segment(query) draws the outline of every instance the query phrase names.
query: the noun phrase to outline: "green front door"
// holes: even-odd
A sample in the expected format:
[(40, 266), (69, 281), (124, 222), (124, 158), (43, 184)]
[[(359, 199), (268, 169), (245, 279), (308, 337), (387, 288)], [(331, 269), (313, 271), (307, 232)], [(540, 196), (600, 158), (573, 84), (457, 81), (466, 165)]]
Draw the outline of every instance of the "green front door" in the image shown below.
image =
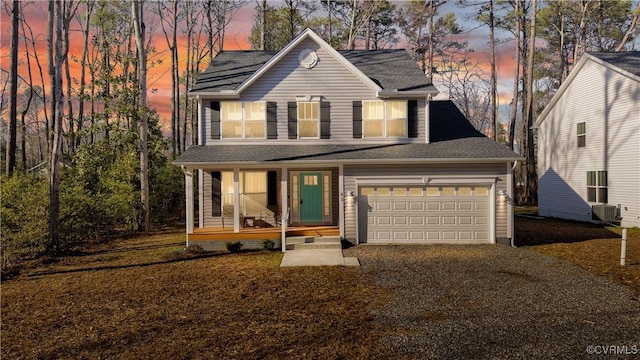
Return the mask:
[(322, 173), (300, 173), (300, 219), (301, 223), (321, 223), (323, 219), (322, 212), (323, 209), (322, 198), (323, 191), (322, 186)]

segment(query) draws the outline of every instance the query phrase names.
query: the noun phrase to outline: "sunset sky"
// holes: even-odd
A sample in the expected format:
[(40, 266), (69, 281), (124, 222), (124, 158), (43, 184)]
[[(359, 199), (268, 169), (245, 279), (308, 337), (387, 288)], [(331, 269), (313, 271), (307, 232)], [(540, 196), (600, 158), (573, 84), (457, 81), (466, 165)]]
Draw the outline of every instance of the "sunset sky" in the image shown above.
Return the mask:
[[(163, 64), (150, 69), (148, 74), (149, 98), (150, 106), (156, 109), (165, 123), (170, 119), (169, 97), (171, 92), (169, 71), (170, 57), (166, 41), (158, 24), (156, 31), (153, 35), (153, 41), (158, 53), (154, 55), (154, 59), (163, 59)], [(474, 10), (458, 8), (453, 0), (440, 7), (440, 14), (454, 12), (463, 29), (463, 33), (458, 37), (469, 42), (470, 46), (474, 49), (473, 57), (480, 63), (482, 69), (489, 74), (488, 30), (470, 18), (469, 13)], [(499, 84), (500, 105), (508, 105), (511, 99), (514, 66), (513, 49), (513, 42), (511, 34), (498, 31), (496, 35), (500, 43), (497, 47), (497, 65)], [(247, 38), (254, 21), (255, 2), (249, 2), (236, 13), (235, 17), (228, 27), (225, 42), (225, 49), (249, 49)], [(28, 11), (24, 14), (33, 32), (38, 38), (38, 51), (41, 64), (46, 73), (46, 49), (47, 3), (43, 1), (37, 1), (27, 7)], [(3, 9), (1, 17), (1, 46), (0, 65), (3, 70), (9, 70), (10, 26), (10, 18)], [(75, 56), (79, 59), (82, 52), (82, 36), (79, 31), (80, 25), (74, 19), (72, 25), (70, 56)], [(21, 49), (20, 75), (27, 77), (26, 61), (23, 49)], [(70, 66), (75, 78), (79, 79), (79, 62), (70, 61)], [(32, 68), (36, 77), (37, 71), (36, 62), (32, 60)], [(184, 45), (184, 39), (179, 34), (178, 42)], [(396, 47), (403, 47), (404, 43), (401, 38)], [(182, 72), (184, 68), (184, 59), (181, 59), (180, 67)], [(445, 88), (436, 83), (440, 91), (446, 92)], [(179, 46), (179, 50), (186, 51), (186, 46)], [(2, 75), (3, 79), (9, 74), (3, 71)], [(147, 9), (146, 14), (150, 15), (151, 11)]]

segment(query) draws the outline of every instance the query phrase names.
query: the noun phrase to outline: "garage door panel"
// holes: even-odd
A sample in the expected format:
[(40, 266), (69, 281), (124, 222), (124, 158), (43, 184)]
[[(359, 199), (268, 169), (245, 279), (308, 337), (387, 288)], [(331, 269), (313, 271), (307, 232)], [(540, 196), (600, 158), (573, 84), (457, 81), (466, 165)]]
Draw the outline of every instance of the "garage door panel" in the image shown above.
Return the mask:
[(440, 210), (440, 203), (438, 202), (428, 202), (424, 205), (426, 205), (426, 210), (429, 211), (436, 211)]
[(399, 187), (388, 186), (383, 188), (377, 187), (375, 191), (360, 192), (361, 196), (366, 196), (361, 203), (368, 205), (361, 213), (367, 228), (362, 231), (366, 234), (366, 238), (361, 240), (374, 243), (379, 242), (485, 242), (490, 241), (489, 231), (489, 199), (487, 187), (413, 187), (409, 186)]
[(407, 217), (403, 216), (394, 216), (393, 219), (393, 224), (397, 226), (398, 225), (407, 225)]
[(442, 210), (445, 211), (455, 211), (456, 209), (456, 203), (451, 201), (445, 202), (443, 201), (441, 204)]
[(455, 225), (456, 223), (456, 217), (452, 216), (444, 216), (440, 219), (442, 219), (442, 225)]
[(397, 201), (399, 202), (393, 202), (393, 210), (396, 211), (406, 211), (408, 208), (408, 206), (406, 202), (402, 201)]
[(409, 210), (411, 211), (415, 211), (420, 212), (424, 211), (425, 205), (423, 202), (415, 202), (411, 201), (413, 202), (409, 202)]

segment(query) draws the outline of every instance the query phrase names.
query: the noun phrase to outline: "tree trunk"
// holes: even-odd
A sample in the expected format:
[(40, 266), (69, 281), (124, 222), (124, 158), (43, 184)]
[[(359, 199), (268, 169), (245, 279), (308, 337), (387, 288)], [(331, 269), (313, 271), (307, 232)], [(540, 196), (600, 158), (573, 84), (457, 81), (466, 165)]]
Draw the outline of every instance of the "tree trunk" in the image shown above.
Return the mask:
[(497, 81), (496, 76), (495, 53), (495, 41), (494, 30), (495, 26), (494, 15), (494, 0), (489, 0), (489, 17), (490, 39), (490, 75), (491, 79), (490, 81), (491, 110), (491, 114), (490, 118), (491, 122), (491, 128), (494, 140), (497, 140), (497, 131), (496, 127), (497, 115)]
[(7, 142), (6, 161), (6, 171), (7, 175), (12, 176), (16, 166), (17, 134), (17, 105), (18, 75), (18, 39), (19, 29), (18, 31), (19, 22), (20, 2), (17, 0), (13, 0), (11, 35), (11, 66), (10, 106), (9, 127), (9, 141)]
[(267, 4), (267, 0), (262, 0), (261, 9), (261, 35), (260, 46), (260, 50), (265, 50), (266, 30), (267, 9), (266, 8)]
[(534, 65), (536, 26), (536, 12), (537, 0), (532, 0), (532, 12), (530, 24), (529, 44), (527, 66), (527, 84), (526, 82), (527, 94), (524, 111), (526, 124), (526, 129), (527, 139), (526, 144), (527, 148), (526, 155), (526, 202), (530, 204), (537, 204), (537, 184), (536, 165), (534, 139), (533, 128), (532, 130), (534, 116), (533, 111), (533, 81)]
[(520, 20), (521, 18), (519, 14), (520, 10), (520, 0), (515, 0), (515, 42), (516, 46), (515, 53), (515, 63), (513, 97), (511, 110), (509, 134), (509, 148), (515, 151), (515, 133), (519, 95), (520, 67), (520, 50)]
[(145, 37), (145, 26), (143, 20), (143, 1), (136, 0), (132, 2), (132, 11), (138, 58), (138, 76), (140, 115), (140, 169), (141, 201), (143, 213), (143, 231), (147, 233), (150, 229), (149, 188), (148, 151), (148, 127), (147, 104), (146, 94), (147, 90), (146, 78), (147, 76), (147, 61), (146, 50), (144, 41)]
[[(62, 250), (59, 234), (59, 219), (60, 205), (59, 200), (60, 170), (59, 166), (61, 153), (62, 141), (63, 96), (62, 91), (62, 67), (63, 63), (62, 42), (62, 17), (63, 17), (61, 0), (57, 0), (54, 7), (50, 6), (50, 21), (55, 21), (55, 26), (51, 27), (55, 29), (55, 64), (51, 64), (50, 69), (54, 69), (51, 75), (53, 79), (51, 92), (53, 95), (52, 106), (55, 110), (53, 113), (53, 133), (52, 148), (50, 162), (50, 189), (49, 193), (50, 197), (49, 220), (49, 241), (47, 249), (50, 253), (57, 254)], [(50, 59), (54, 57), (54, 54), (49, 54)], [(52, 46), (49, 51), (53, 51)]]
[[(81, 67), (79, 98), (78, 120), (77, 127), (79, 133), (83, 128), (84, 116), (85, 91), (86, 85), (86, 64), (88, 53), (88, 49), (90, 18), (93, 7), (93, 1), (88, 1), (87, 4), (85, 22), (83, 30), (83, 50), (80, 63)], [(80, 146), (81, 142), (81, 138), (79, 135), (76, 140), (76, 147)]]
[(22, 27), (23, 39), (25, 50), (25, 56), (27, 65), (29, 94), (26, 105), (21, 113), (21, 151), (22, 169), (25, 170), (29, 167), (27, 165), (26, 144), (26, 115), (30, 108), (34, 93), (33, 86), (33, 78), (32, 74), (30, 58), (29, 45), (27, 41), (27, 34), (25, 30), (25, 23), (24, 18), (21, 23)]

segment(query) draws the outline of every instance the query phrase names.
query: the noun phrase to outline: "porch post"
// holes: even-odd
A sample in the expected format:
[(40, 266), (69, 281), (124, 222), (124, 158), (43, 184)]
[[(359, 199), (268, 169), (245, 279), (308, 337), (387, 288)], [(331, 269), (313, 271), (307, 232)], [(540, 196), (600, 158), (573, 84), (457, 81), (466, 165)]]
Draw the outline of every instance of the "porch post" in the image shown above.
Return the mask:
[(194, 225), (194, 215), (193, 180), (193, 172), (186, 169), (184, 169), (185, 181), (186, 207), (186, 245), (189, 246), (189, 234), (193, 233)]
[(239, 183), (239, 168), (234, 168), (233, 171), (234, 171), (233, 175), (234, 181), (234, 232), (239, 234), (240, 230), (240, 220), (239, 222), (240, 214), (240, 206)]
[(339, 219), (340, 237), (345, 240), (345, 195), (343, 169), (342, 163), (339, 167), (339, 190), (338, 188), (339, 196)]
[(288, 170), (285, 166), (281, 170), (281, 242), (282, 252), (286, 252), (286, 236), (288, 224), (289, 207), (288, 204)]
[(507, 169), (507, 194), (506, 198), (507, 210), (507, 236), (510, 241), (510, 245), (514, 245), (514, 217), (513, 200), (514, 196), (513, 191), (513, 168), (510, 163), (506, 163)]

